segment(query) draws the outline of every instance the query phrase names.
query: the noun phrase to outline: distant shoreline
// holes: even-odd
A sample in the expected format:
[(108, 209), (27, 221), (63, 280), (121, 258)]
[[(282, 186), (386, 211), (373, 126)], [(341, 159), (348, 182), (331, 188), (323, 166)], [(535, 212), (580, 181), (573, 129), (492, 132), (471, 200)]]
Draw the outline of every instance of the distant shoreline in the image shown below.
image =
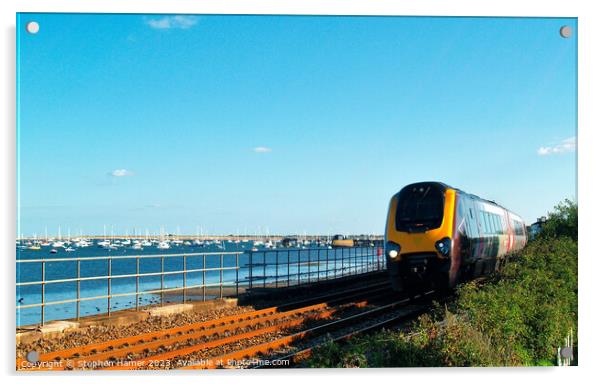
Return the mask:
[[(76, 239), (80, 238), (93, 239), (146, 239), (158, 239), (160, 238), (174, 240), (199, 240), (203, 241), (222, 240), (231, 240), (250, 241), (270, 239), (273, 240), (282, 240), (286, 238), (294, 239), (321, 240), (331, 238), (333, 235), (242, 235), (204, 235), (200, 236), (194, 235), (181, 235), (166, 234), (162, 235), (113, 235), (109, 236), (101, 235), (79, 235), (67, 237), (68, 236), (35, 236), (16, 237), (16, 241), (28, 241), (48, 239)], [(383, 240), (383, 235), (363, 234), (347, 235), (349, 239), (379, 240)]]

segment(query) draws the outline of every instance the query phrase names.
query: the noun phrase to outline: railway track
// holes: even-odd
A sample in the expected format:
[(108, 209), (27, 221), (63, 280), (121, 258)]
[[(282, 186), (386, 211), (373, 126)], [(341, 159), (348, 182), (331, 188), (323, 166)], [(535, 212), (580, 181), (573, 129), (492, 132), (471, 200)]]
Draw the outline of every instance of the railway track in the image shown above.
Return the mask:
[(359, 334), (366, 333), (394, 325), (424, 312), (428, 305), (418, 305), (409, 310), (404, 310), (413, 299), (424, 299), (433, 296), (435, 291), (428, 291), (410, 298), (406, 298), (381, 305), (375, 308), (335, 320), (274, 339), (270, 341), (209, 359), (190, 363), (181, 369), (243, 368), (254, 368), (277, 367), (282, 365), (277, 363), (284, 361), (288, 363), (285, 367), (295, 364), (311, 355), (316, 348), (330, 341), (340, 342)]
[[(312, 339), (294, 348), (289, 348), (285, 345), (282, 345), (283, 349), (274, 353), (266, 359), (259, 360), (249, 368), (257, 369), (277, 367), (280, 365), (275, 362), (284, 361), (290, 362), (288, 366), (293, 366), (310, 357), (316, 349), (324, 345), (329, 342), (340, 343), (358, 335), (370, 333), (385, 328), (396, 327), (408, 320), (412, 319), (423, 313), (430, 306), (426, 305), (422, 305), (403, 312), (396, 313), (382, 319), (376, 319), (352, 328), (343, 328), (335, 335), (330, 334), (326, 337)], [(433, 290), (414, 297), (417, 299), (424, 299), (436, 294)], [(364, 314), (360, 314), (359, 318)], [(370, 313), (365, 314), (370, 315)]]
[(283, 335), (292, 330), (301, 329), (309, 324), (337, 317), (351, 315), (369, 306), (369, 301), (382, 296), (389, 291), (387, 282), (382, 282), (365, 287), (351, 289), (296, 302), (207, 321), (149, 333), (42, 354), (34, 365), (21, 358), (16, 361), (18, 370), (59, 370), (82, 369), (130, 369), (177, 368), (176, 359), (185, 360), (189, 356), (213, 350), (217, 352), (229, 349), (246, 349), (250, 343)]

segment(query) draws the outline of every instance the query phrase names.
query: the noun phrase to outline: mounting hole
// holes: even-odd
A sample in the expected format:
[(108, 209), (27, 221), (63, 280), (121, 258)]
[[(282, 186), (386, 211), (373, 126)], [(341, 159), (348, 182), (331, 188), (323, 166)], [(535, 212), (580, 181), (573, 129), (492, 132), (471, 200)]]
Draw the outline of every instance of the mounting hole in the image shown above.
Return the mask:
[(566, 38), (568, 38), (572, 36), (572, 28), (569, 26), (562, 26), (560, 29), (560, 33), (561, 37)]
[(40, 28), (38, 23), (34, 21), (31, 21), (26, 24), (26, 31), (31, 34), (35, 34), (38, 33)]

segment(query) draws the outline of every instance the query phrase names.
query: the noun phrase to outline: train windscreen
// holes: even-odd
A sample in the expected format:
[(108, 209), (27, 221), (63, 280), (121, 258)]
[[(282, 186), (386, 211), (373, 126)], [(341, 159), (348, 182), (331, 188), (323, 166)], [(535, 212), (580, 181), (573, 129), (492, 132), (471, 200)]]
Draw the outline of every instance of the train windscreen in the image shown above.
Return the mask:
[(396, 216), (396, 230), (406, 232), (423, 232), (427, 230), (440, 227), (443, 218), (445, 197), (442, 188), (437, 185), (431, 184), (420, 184), (418, 185), (411, 185), (401, 190), (398, 202)]

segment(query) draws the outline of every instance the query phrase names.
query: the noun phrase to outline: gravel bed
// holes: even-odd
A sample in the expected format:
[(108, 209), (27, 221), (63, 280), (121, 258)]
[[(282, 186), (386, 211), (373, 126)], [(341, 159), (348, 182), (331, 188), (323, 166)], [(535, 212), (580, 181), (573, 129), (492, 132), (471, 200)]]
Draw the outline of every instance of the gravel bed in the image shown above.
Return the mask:
[[(227, 316), (249, 312), (256, 310), (251, 305), (218, 309), (204, 312), (192, 312), (163, 316), (149, 317), (143, 321), (122, 326), (91, 326), (69, 331), (59, 338), (53, 339), (40, 339), (30, 343), (17, 345), (17, 357), (24, 357), (27, 352), (34, 350), (40, 353), (47, 353), (132, 336), (141, 335), (147, 333), (215, 319)], [(217, 357), (231, 352), (277, 339), (333, 320), (369, 310), (372, 306), (359, 308), (346, 304), (334, 307), (339, 309), (331, 319), (320, 319), (312, 318), (317, 312), (301, 314), (294, 318), (305, 317), (309, 318), (302, 325), (258, 336), (248, 339), (244, 339), (225, 345), (199, 351), (187, 356), (176, 358), (163, 362), (162, 366), (142, 367), (140, 369), (173, 369), (186, 365), (191, 361), (201, 361), (205, 359)], [(147, 358), (158, 353), (165, 352), (257, 329), (287, 321), (292, 318), (286, 318), (237, 330), (195, 339), (190, 339), (170, 345), (166, 345), (158, 350), (152, 351), (146, 351), (126, 356), (123, 360), (129, 361)], [(347, 332), (351, 329), (358, 329), (374, 322), (381, 320), (386, 316), (393, 316), (392, 312), (308, 341), (302, 341), (292, 348), (288, 347), (270, 354), (270, 359), (323, 342), (327, 337), (334, 338)], [(348, 285), (343, 289), (350, 289)]]
[[(278, 339), (287, 335), (290, 335), (301, 331), (307, 329), (358, 313), (372, 309), (368, 307), (359, 308), (348, 305), (338, 306), (341, 310), (328, 319), (319, 319), (313, 316), (319, 312), (301, 315), (307, 317), (307, 321), (300, 325), (292, 327), (282, 330), (257, 336), (252, 338), (239, 340), (233, 343), (199, 351), (188, 355), (164, 361), (159, 364), (152, 367), (142, 367), (139, 369), (175, 369), (221, 356), (232, 352)], [(260, 326), (254, 328), (257, 329), (262, 327)]]
[(142, 321), (126, 325), (118, 326), (113, 325), (107, 326), (99, 325), (86, 327), (68, 331), (60, 338), (48, 339), (41, 339), (28, 343), (18, 344), (16, 349), (17, 357), (23, 357), (30, 351), (34, 350), (40, 353), (47, 353), (121, 338), (140, 335), (147, 333), (191, 324), (215, 319), (227, 316), (249, 312), (256, 310), (250, 306), (241, 306), (217, 309), (204, 312), (192, 312), (182, 313), (165, 316), (152, 316)]

